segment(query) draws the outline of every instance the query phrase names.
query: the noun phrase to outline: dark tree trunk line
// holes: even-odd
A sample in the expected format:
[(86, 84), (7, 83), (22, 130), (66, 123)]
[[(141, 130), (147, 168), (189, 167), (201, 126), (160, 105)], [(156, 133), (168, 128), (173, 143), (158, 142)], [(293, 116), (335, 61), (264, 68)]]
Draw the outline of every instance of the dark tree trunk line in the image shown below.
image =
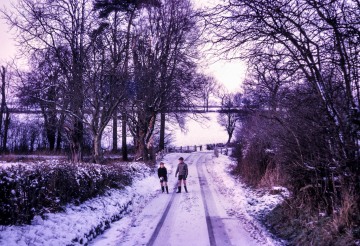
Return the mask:
[[(10, 113), (6, 103), (6, 69), (3, 65), (0, 69), (1, 79), (1, 95), (0, 116), (0, 133), (1, 131), (0, 138), (0, 152), (6, 152), (7, 150), (7, 145), (8, 133), (10, 122)], [(3, 129), (2, 128), (2, 124), (3, 126), (4, 124)]]
[(115, 109), (113, 114), (113, 118), (112, 120), (113, 124), (112, 135), (112, 152), (115, 153), (118, 151), (118, 135), (117, 137), (118, 131), (118, 111), (119, 110)]
[(166, 117), (166, 113), (162, 112), (161, 111), (160, 118), (160, 132), (159, 149), (160, 151), (165, 149), (165, 131)]
[[(6, 71), (5, 67), (2, 66), (0, 71), (1, 77), (1, 97), (0, 114), (0, 137), (3, 138), (2, 128), (3, 120), (3, 116), (5, 112), (6, 102), (5, 92), (6, 78)], [(0, 146), (0, 149), (2, 149), (2, 146)]]
[(121, 115), (121, 120), (122, 138), (122, 157), (123, 161), (127, 161), (128, 159), (127, 139), (127, 115), (124, 111)]

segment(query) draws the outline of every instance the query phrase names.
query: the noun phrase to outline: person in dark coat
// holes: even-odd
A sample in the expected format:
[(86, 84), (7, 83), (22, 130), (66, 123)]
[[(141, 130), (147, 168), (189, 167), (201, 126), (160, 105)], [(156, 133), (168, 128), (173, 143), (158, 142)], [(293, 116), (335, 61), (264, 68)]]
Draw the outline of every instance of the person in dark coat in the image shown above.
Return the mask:
[(166, 192), (169, 193), (168, 190), (167, 182), (168, 180), (167, 175), (167, 171), (166, 167), (165, 167), (163, 162), (160, 162), (160, 167), (158, 169), (158, 176), (160, 180), (161, 190), (162, 188), (162, 193), (164, 193), (166, 187)]
[(181, 181), (183, 181), (185, 191), (188, 192), (186, 184), (186, 179), (188, 175), (188, 167), (186, 163), (184, 163), (184, 161), (183, 157), (180, 157), (179, 159), (179, 163), (176, 170), (175, 176), (176, 178), (178, 173), (179, 174), (178, 181), (178, 191), (175, 193), (181, 193)]

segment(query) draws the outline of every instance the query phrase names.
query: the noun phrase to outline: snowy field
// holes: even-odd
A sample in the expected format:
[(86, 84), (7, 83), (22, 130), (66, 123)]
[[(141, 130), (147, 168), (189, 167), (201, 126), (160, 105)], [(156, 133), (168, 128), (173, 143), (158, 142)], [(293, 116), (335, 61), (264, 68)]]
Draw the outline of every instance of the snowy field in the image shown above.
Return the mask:
[[(165, 157), (164, 161), (169, 173), (169, 194), (162, 194), (157, 176), (154, 172), (144, 165), (139, 163), (134, 163), (132, 168), (137, 171), (133, 185), (123, 190), (110, 190), (106, 195), (92, 199), (78, 206), (72, 205), (67, 206), (64, 212), (46, 215), (46, 220), (36, 216), (31, 225), (19, 226), (3, 226), (0, 230), (0, 245), (78, 245), (82, 244), (99, 245), (211, 245), (211, 240), (224, 240), (222, 244), (217, 241), (217, 245), (279, 245), (283, 244), (272, 237), (256, 220), (274, 207), (283, 199), (280, 195), (270, 195), (265, 191), (256, 191), (246, 188), (229, 174), (229, 169), (233, 163), (227, 156), (213, 157), (212, 153), (206, 152), (197, 152), (192, 154), (170, 154)], [(184, 157), (189, 166), (188, 188), (190, 193), (175, 194), (176, 180), (174, 176), (177, 160), (180, 155)], [(212, 224), (212, 230), (209, 226), (208, 218)]]

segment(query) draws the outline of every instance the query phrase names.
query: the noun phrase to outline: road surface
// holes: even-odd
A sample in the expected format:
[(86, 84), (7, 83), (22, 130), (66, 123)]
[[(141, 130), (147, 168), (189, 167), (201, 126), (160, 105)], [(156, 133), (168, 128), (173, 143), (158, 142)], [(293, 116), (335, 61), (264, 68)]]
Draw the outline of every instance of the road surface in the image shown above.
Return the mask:
[(92, 245), (149, 245), (160, 246), (164, 245), (171, 246), (198, 245), (196, 246), (217, 245), (242, 245), (246, 246), (259, 245), (270, 245), (261, 233), (255, 230), (244, 221), (244, 217), (229, 212), (223, 205), (228, 198), (225, 194), (220, 194), (218, 184), (213, 179), (211, 173), (213, 153), (208, 152), (196, 152), (186, 156), (185, 161), (189, 167), (189, 174), (187, 182), (189, 193), (185, 193), (183, 189), (181, 194), (176, 194), (176, 180), (174, 176), (175, 164), (172, 168), (173, 172), (169, 174), (169, 190), (170, 194), (159, 194), (150, 201), (143, 201), (147, 205), (134, 207), (134, 214), (130, 217), (126, 217), (117, 225), (112, 226), (104, 235), (94, 241)]

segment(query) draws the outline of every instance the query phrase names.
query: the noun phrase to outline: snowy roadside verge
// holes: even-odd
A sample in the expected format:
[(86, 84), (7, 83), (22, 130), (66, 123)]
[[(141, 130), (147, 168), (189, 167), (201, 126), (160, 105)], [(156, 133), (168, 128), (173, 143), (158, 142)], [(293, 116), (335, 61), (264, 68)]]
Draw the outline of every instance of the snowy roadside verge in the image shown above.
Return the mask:
[(65, 211), (60, 213), (45, 214), (44, 221), (40, 216), (36, 216), (33, 220), (31, 225), (15, 226), (4, 226), (0, 227), (0, 245), (6, 245), (10, 246), (15, 245), (74, 245), (85, 244), (108, 228), (111, 223), (120, 219), (126, 214), (132, 211), (137, 204), (141, 203), (154, 193), (154, 185), (158, 185), (158, 180), (152, 175), (152, 170), (143, 164), (139, 163), (129, 163), (127, 167), (133, 178), (133, 185), (122, 190), (118, 190), (112, 189), (106, 192), (106, 194), (87, 201), (78, 206), (72, 205), (66, 206)]
[[(284, 200), (284, 197), (289, 196), (287, 189), (283, 187), (274, 187), (271, 189), (256, 189), (248, 187), (243, 183), (240, 178), (233, 175), (231, 173), (237, 163), (229, 157), (224, 155), (219, 155), (219, 157), (213, 157), (211, 161), (206, 164), (207, 171), (211, 176), (216, 184), (217, 190), (220, 194), (226, 198), (222, 200), (223, 205), (226, 209), (229, 216), (234, 216), (241, 220), (244, 225), (246, 230), (252, 233), (254, 237), (258, 237), (257, 240), (265, 244), (282, 245), (285, 243), (268, 232), (268, 231), (262, 223), (265, 216)], [(272, 238), (271, 242), (268, 238)]]

